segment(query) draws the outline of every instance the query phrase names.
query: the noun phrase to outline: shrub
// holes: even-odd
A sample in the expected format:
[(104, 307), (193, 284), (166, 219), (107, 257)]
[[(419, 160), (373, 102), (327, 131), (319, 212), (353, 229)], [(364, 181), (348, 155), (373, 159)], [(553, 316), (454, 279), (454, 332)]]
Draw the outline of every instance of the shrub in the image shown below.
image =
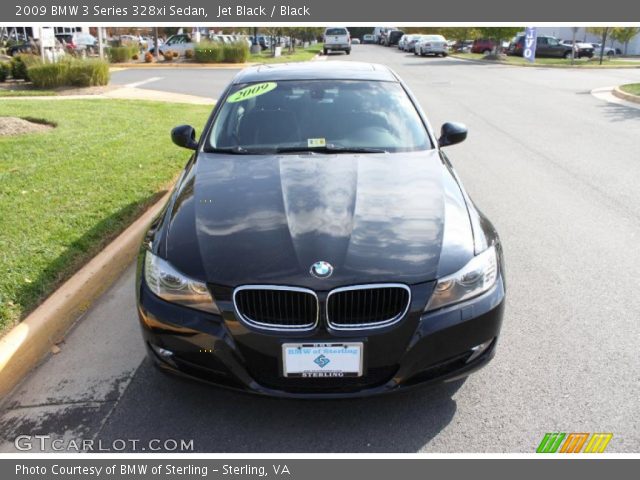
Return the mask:
[(5, 82), (9, 75), (11, 69), (9, 64), (5, 62), (0, 62), (0, 83)]
[(224, 53), (222, 45), (220, 43), (212, 42), (203, 42), (196, 45), (194, 54), (196, 62), (203, 63), (220, 63), (224, 58)]
[(54, 88), (65, 85), (67, 76), (68, 62), (58, 62), (60, 63), (55, 63), (35, 65), (29, 68), (29, 76), (35, 87), (45, 89), (50, 88)]
[(131, 60), (133, 56), (138, 54), (138, 49), (136, 46), (128, 45), (124, 45), (122, 46), (118, 46), (110, 47), (108, 51), (109, 58), (112, 63), (122, 63)]
[(174, 57), (173, 52), (169, 50), (170, 51), (167, 51), (163, 52), (163, 56), (165, 61), (172, 61)]
[(66, 86), (86, 87), (104, 85), (108, 84), (109, 78), (109, 64), (100, 60), (83, 60), (73, 59), (55, 63), (34, 65), (28, 69), (29, 76), (36, 88), (56, 88)]
[(144, 57), (144, 61), (147, 63), (152, 63), (154, 59), (154, 56), (149, 52), (147, 52)]
[(249, 56), (249, 48), (246, 43), (240, 42), (235, 42), (230, 44), (225, 44), (223, 48), (223, 56), (224, 62), (231, 63), (245, 63)]
[(173, 53), (173, 57), (176, 58), (178, 58), (180, 54), (178, 53), (180, 52), (173, 51), (175, 52), (171, 52)]
[(136, 53), (132, 55), (132, 60), (137, 60), (135, 61), (139, 60), (139, 56), (138, 53)]
[(67, 84), (80, 87), (99, 86), (103, 86), (108, 84), (110, 79), (109, 66), (107, 62), (95, 59), (89, 60), (78, 60), (69, 62), (67, 77)]
[(194, 51), (191, 49), (187, 49), (185, 52), (185, 58), (190, 59), (192, 59), (194, 56)]
[(28, 67), (36, 65), (41, 64), (40, 58), (34, 55), (28, 54), (21, 54), (14, 56), (11, 60), (11, 75), (14, 79), (19, 80), (21, 79), (27, 81), (29, 80)]

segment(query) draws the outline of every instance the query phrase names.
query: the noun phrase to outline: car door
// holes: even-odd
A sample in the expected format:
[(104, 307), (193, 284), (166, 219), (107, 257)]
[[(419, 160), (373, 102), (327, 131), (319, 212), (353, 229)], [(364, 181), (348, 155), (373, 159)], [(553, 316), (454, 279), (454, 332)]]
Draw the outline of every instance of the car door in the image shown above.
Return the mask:
[(555, 38), (551, 37), (547, 37), (547, 46), (548, 56), (557, 57), (563, 57), (567, 50), (565, 46), (561, 45), (559, 41)]
[(547, 37), (537, 37), (536, 42), (536, 56), (538, 56), (542, 57), (549, 56)]

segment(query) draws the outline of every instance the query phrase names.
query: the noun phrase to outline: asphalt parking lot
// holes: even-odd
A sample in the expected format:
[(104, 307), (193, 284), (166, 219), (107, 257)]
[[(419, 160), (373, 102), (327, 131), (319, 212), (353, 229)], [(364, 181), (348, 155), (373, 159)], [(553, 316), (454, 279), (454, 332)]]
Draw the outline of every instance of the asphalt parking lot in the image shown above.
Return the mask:
[[(1, 451), (15, 451), (13, 440), (17, 435), (49, 434), (65, 438), (90, 438), (109, 446), (115, 439), (139, 439), (143, 446), (149, 439), (193, 439), (197, 452), (534, 452), (545, 432), (613, 432), (607, 452), (640, 452), (640, 302), (638, 272), (640, 268), (640, 153), (640, 109), (604, 101), (590, 94), (592, 89), (640, 81), (640, 69), (579, 70), (481, 65), (461, 60), (417, 57), (388, 48), (360, 44), (350, 55), (332, 55), (327, 61), (373, 61), (389, 65), (410, 85), (435, 128), (449, 119), (466, 123), (470, 131), (467, 142), (446, 150), (471, 196), (497, 227), (505, 247), (509, 302), (496, 358), (488, 367), (465, 380), (395, 396), (346, 401), (296, 401), (259, 398), (168, 377), (156, 370), (145, 360), (134, 307), (133, 268), (89, 311), (61, 346), (62, 351), (48, 359), (3, 403), (0, 418)], [(143, 88), (216, 97), (235, 70), (140, 69), (114, 72), (113, 83), (137, 83)]]

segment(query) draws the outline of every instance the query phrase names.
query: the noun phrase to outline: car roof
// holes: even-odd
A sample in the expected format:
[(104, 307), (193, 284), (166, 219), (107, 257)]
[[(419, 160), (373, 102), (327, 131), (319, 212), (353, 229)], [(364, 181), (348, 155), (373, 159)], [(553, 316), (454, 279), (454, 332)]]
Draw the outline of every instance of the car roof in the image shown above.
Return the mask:
[(267, 65), (258, 65), (244, 69), (235, 77), (232, 83), (236, 84), (269, 81), (331, 79), (386, 81), (397, 82), (398, 80), (392, 71), (387, 67), (379, 64), (359, 62), (333, 61), (311, 61), (307, 62), (275, 64)]

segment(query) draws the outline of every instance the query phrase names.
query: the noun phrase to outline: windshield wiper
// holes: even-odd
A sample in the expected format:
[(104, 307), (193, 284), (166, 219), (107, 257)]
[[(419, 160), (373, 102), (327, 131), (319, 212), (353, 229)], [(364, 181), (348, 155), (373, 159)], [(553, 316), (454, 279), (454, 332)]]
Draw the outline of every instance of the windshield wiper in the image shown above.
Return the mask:
[(306, 146), (286, 147), (279, 148), (275, 151), (278, 153), (298, 153), (307, 152), (330, 153), (388, 153), (388, 151), (383, 149), (368, 147), (348, 147), (333, 145), (326, 145), (322, 147), (310, 147)]
[(235, 146), (231, 147), (209, 148), (206, 152), (217, 153), (231, 154), (244, 155), (257, 155), (261, 154), (270, 153), (270, 152), (262, 150), (253, 150), (247, 149), (241, 146)]

